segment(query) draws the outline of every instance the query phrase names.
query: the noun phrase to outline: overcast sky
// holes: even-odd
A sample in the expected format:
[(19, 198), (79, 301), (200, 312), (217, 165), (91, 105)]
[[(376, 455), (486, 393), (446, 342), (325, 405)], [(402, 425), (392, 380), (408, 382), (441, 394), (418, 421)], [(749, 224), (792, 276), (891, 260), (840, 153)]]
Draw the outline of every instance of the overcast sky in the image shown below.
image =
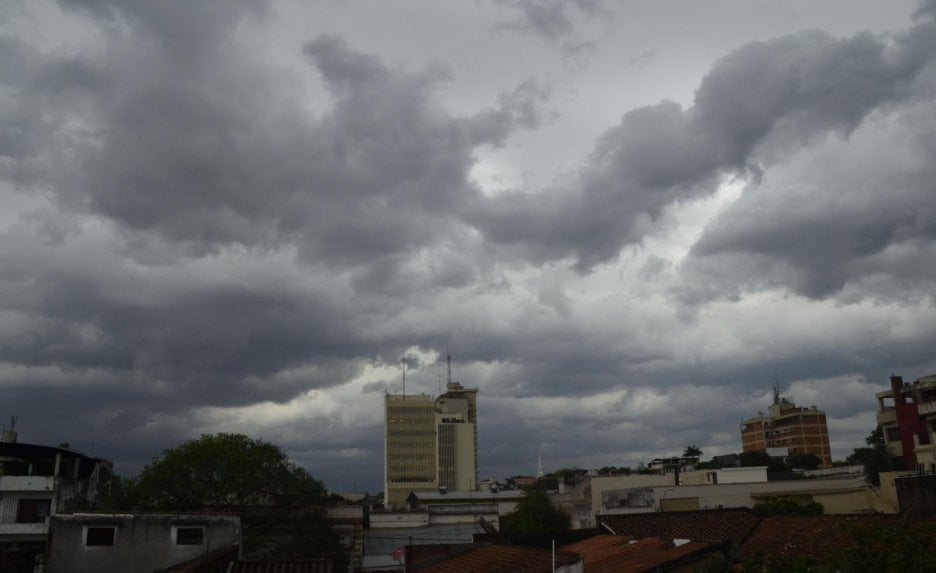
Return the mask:
[(119, 473), (132, 476), (159, 451), (206, 432), (241, 432), (275, 442), (333, 490), (381, 490), (384, 392), (401, 392), (400, 357), (408, 357), (407, 392), (437, 393), (449, 350), (455, 379), (478, 389), (481, 477), (534, 473), (540, 451), (545, 468), (635, 465), (697, 444), (707, 456), (741, 450), (739, 422), (768, 407), (775, 382), (798, 403), (827, 410), (834, 459), (843, 459), (874, 427), (875, 396), (892, 372), (911, 380), (936, 371), (936, 2), (857, 0), (644, 0), (302, 1), (0, 0), (0, 417), (18, 416), (21, 441), (73, 447), (114, 460)]

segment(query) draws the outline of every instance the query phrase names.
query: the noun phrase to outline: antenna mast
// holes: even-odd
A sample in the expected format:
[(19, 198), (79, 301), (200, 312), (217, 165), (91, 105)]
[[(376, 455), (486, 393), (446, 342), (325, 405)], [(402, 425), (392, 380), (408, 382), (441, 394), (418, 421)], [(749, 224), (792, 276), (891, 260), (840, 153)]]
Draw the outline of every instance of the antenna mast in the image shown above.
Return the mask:
[(400, 359), (402, 371), (402, 382), (403, 398), (405, 401), (405, 396), (406, 396), (405, 392), (406, 372), (406, 360), (405, 355)]
[(447, 384), (451, 384), (452, 382), (451, 369), (451, 357), (450, 352), (449, 354), (447, 350)]

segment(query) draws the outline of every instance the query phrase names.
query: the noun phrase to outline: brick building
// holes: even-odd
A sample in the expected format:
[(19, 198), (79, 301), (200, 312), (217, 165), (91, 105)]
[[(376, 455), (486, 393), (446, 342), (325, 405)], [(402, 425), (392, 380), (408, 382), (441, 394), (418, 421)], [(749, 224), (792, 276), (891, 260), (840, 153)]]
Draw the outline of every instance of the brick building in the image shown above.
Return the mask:
[(830, 467), (832, 462), (830, 445), (825, 412), (815, 406), (807, 407), (797, 407), (793, 401), (780, 395), (779, 389), (775, 388), (773, 401), (767, 415), (761, 414), (744, 421), (741, 426), (743, 452), (767, 450), (773, 448), (784, 448), (788, 455), (801, 454), (815, 454), (820, 460), (820, 467)]

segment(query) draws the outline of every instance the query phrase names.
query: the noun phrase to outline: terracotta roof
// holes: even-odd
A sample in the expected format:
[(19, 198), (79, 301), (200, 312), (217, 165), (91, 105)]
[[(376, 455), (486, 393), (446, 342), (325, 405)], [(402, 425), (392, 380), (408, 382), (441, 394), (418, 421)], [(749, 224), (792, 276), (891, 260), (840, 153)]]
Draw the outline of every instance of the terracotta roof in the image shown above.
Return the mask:
[(563, 547), (562, 550), (579, 554), (584, 558), (585, 572), (590, 573), (618, 572), (623, 573), (640, 573), (657, 570), (675, 562), (682, 564), (691, 563), (695, 553), (699, 559), (717, 550), (719, 546), (706, 542), (689, 542), (676, 546), (672, 540), (659, 538), (647, 538), (636, 541), (621, 536), (605, 535), (598, 535), (587, 540)]
[(235, 562), (229, 573), (333, 573), (334, 570), (330, 561), (316, 560), (295, 560), (293, 561), (241, 561)]
[(864, 527), (880, 526), (899, 527), (903, 520), (920, 521), (936, 523), (936, 516), (909, 516), (895, 514), (891, 515), (832, 515), (810, 516), (786, 516), (764, 517), (759, 524), (741, 546), (743, 558), (749, 558), (760, 553), (769, 561), (793, 557), (799, 557), (822, 562), (855, 545), (855, 540), (849, 529), (855, 526)]
[[(552, 571), (552, 556), (550, 551), (523, 547), (500, 545), (490, 545), (446, 560), (425, 568), (420, 569), (420, 573), (474, 573), (478, 572), (497, 573), (546, 573)], [(555, 562), (557, 567), (572, 565), (581, 561), (581, 556), (564, 551), (556, 551)]]
[(757, 525), (761, 518), (752, 510), (747, 508), (730, 508), (675, 512), (662, 512), (598, 516), (600, 532), (640, 539), (649, 537), (690, 539), (700, 541), (719, 541), (730, 540), (737, 544), (741, 543)]

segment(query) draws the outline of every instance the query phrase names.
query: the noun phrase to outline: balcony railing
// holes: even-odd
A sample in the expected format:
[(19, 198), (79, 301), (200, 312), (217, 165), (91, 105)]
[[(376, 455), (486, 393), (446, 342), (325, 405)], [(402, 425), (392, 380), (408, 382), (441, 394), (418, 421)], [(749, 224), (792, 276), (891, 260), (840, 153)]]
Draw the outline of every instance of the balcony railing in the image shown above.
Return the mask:
[(927, 415), (931, 414), (936, 413), (936, 401), (930, 401), (918, 404), (918, 411), (920, 415)]
[(896, 423), (897, 419), (896, 416), (896, 412), (894, 408), (887, 408), (884, 410), (878, 412), (877, 416), (877, 420), (878, 424)]
[(51, 476), (19, 476), (5, 475), (0, 477), (0, 492), (22, 492), (27, 491), (31, 492), (46, 491), (53, 491), (55, 488), (55, 477)]

